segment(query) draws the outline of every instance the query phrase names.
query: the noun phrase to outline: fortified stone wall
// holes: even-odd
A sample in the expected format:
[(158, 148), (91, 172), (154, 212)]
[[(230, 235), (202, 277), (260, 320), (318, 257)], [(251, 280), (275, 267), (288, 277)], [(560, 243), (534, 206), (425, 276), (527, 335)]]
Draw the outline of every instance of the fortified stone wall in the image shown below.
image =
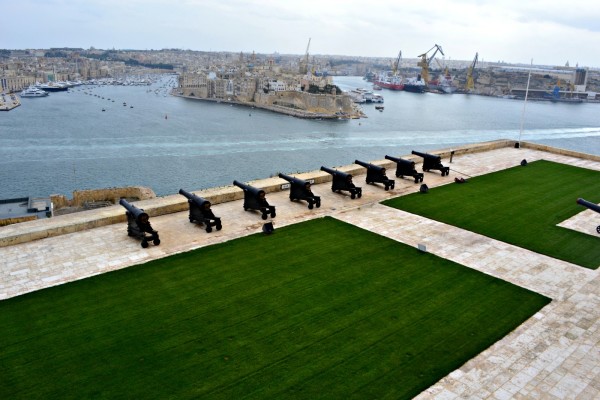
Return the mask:
[(335, 113), (341, 111), (349, 114), (354, 112), (353, 103), (349, 96), (343, 96), (323, 94), (312, 94), (304, 92), (292, 91), (282, 91), (274, 93), (263, 93), (257, 92), (254, 98), (255, 102), (260, 105), (267, 106), (277, 105), (311, 112), (326, 113)]
[(67, 207), (81, 207), (88, 203), (104, 201), (108, 201), (114, 204), (118, 203), (120, 198), (124, 198), (140, 200), (145, 200), (155, 198), (156, 196), (152, 189), (145, 187), (124, 187), (120, 188), (99, 189), (76, 191), (73, 192), (73, 199), (69, 200), (65, 195), (51, 195), (50, 197), (55, 209), (56, 210)]

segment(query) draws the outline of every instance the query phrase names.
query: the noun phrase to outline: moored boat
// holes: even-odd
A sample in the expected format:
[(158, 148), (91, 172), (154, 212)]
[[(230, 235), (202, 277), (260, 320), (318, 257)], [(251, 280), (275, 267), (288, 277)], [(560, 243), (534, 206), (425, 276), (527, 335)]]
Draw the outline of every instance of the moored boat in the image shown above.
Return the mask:
[(427, 87), (432, 91), (436, 91), (442, 93), (450, 94), (454, 93), (457, 89), (453, 82), (453, 80), (447, 68), (445, 74), (440, 76), (439, 79), (430, 81)]
[(30, 87), (20, 92), (20, 96), (23, 97), (42, 97), (49, 96), (47, 92), (38, 88), (31, 86)]
[(68, 90), (68, 86), (62, 85), (52, 82), (45, 84), (36, 83), (35, 87), (44, 91), (49, 92), (67, 91)]
[(385, 74), (387, 75), (382, 75), (378, 76), (376, 80), (372, 83), (380, 88), (384, 88), (392, 90), (404, 90), (404, 84), (401, 76), (395, 75), (391, 75)]
[(418, 93), (423, 93), (425, 92), (427, 87), (424, 80), (421, 77), (421, 75), (418, 75), (415, 79), (415, 77), (407, 79), (404, 84), (404, 90), (409, 92)]

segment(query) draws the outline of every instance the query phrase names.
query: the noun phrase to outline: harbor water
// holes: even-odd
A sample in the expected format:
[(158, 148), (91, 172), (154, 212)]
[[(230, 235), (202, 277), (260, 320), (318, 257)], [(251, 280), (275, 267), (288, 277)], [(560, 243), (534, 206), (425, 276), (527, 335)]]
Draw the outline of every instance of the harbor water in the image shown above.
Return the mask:
[[(356, 159), (368, 161), (383, 159), (385, 155), (402, 156), (414, 150), (425, 151), (499, 139), (518, 139), (600, 155), (600, 104), (566, 104), (546, 102), (527, 102), (523, 119), (524, 101), (469, 95), (419, 94), (382, 90), (384, 111), (378, 111), (373, 104), (362, 105), (367, 118), (356, 120), (314, 120), (300, 119), (254, 108), (180, 98), (168, 95), (169, 85), (174, 83), (174, 76), (166, 76), (149, 86), (80, 86), (42, 98), (23, 98), (21, 107), (0, 114), (0, 199), (57, 194), (70, 195), (75, 190), (140, 185), (152, 188), (157, 195), (176, 194), (179, 189), (194, 190), (231, 184), (234, 179), (245, 181), (273, 176), (280, 172), (289, 174), (320, 169), (322, 165), (332, 167), (350, 164)], [(344, 90), (372, 86), (359, 77), (337, 77), (333, 80)]]

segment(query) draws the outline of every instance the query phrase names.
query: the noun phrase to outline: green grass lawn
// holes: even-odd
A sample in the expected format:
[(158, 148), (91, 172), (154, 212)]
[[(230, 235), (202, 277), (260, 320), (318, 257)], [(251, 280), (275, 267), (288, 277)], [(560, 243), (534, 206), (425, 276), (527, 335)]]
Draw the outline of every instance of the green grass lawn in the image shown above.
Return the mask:
[(411, 398), (501, 338), (549, 302), (546, 297), (331, 218), (324, 218), (278, 229), (272, 236), (255, 235), (29, 294), (0, 302), (0, 399), (176, 399), (355, 398), (360, 399)]
[[(557, 226), (561, 222), (586, 209), (575, 202), (580, 197), (593, 202), (600, 202), (600, 172), (546, 161), (536, 161), (524, 167), (520, 166), (470, 179), (467, 184), (450, 184), (432, 189), (425, 195), (418, 193), (385, 201), (383, 204), (427, 217), (543, 254), (595, 270), (600, 264), (600, 238)], [(594, 227), (600, 224), (600, 214), (594, 213), (595, 219), (588, 221)]]

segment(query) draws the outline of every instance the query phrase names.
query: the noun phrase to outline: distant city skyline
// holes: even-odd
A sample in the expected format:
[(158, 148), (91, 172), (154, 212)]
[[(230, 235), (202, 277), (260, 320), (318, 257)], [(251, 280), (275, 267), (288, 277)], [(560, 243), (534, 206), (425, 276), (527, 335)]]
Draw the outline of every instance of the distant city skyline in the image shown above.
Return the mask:
[(600, 39), (600, 4), (592, 0), (581, 0), (572, 5), (563, 1), (469, 0), (414, 2), (407, 5), (397, 1), (315, 0), (291, 1), (259, 0), (188, 0), (177, 2), (166, 0), (85, 0), (21, 0), (4, 4), (0, 48), (11, 49), (66, 47), (143, 50), (169, 48), (189, 50), (297, 54), (304, 54), (310, 37), (310, 54), (321, 54), (395, 58), (400, 50), (405, 58), (415, 58), (438, 43), (443, 49), (447, 60), (471, 60), (478, 51), (480, 60), (528, 64), (533, 59), (534, 64), (563, 66), (600, 67), (600, 53), (596, 50)]

